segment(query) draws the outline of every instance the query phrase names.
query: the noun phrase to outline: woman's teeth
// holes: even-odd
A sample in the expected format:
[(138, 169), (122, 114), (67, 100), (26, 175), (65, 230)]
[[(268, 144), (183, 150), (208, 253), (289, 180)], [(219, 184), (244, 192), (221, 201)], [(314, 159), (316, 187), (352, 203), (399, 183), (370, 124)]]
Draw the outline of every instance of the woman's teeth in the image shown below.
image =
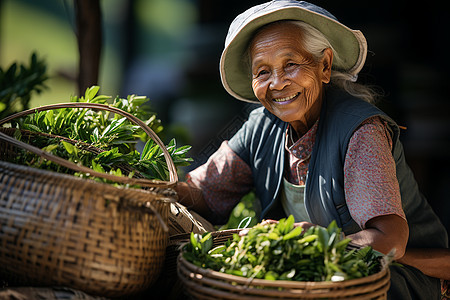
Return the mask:
[(288, 97), (282, 98), (278, 98), (272, 99), (276, 102), (282, 102), (290, 100), (296, 97), (299, 93), (297, 93)]

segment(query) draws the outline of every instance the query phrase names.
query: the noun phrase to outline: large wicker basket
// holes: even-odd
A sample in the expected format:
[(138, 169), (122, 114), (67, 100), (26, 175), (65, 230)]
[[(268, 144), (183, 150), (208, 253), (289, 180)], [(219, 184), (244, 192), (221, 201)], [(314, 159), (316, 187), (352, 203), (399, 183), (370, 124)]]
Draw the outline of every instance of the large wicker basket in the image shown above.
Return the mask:
[[(213, 300), (222, 299), (280, 299), (359, 299), (363, 300), (374, 299), (386, 299), (386, 295), (390, 285), (390, 275), (388, 267), (384, 268), (379, 272), (371, 276), (339, 282), (308, 282), (254, 279), (231, 275), (207, 269), (201, 268), (185, 260), (180, 253), (178, 260), (178, 275), (184, 286), (185, 292), (194, 299), (209, 299)], [(219, 245), (224, 243), (235, 231), (215, 232), (214, 239), (214, 246)]]
[(0, 160), (3, 160), (20, 147), (66, 167), (93, 175), (124, 183), (139, 184), (153, 189), (121, 188), (69, 175), (36, 169), (7, 162), (0, 161), (0, 281), (5, 281), (11, 285), (15, 284), (39, 286), (64, 286), (84, 291), (91, 294), (112, 297), (132, 294), (145, 290), (155, 282), (162, 268), (168, 239), (168, 229), (167, 225), (170, 203), (174, 201), (176, 194), (170, 189), (178, 180), (175, 166), (163, 144), (150, 128), (130, 114), (106, 105), (86, 103), (68, 103), (48, 106), (22, 112), (6, 119), (0, 121), (0, 125), (8, 122), (12, 119), (39, 110), (73, 107), (108, 110), (126, 117), (143, 128), (163, 150), (169, 169), (170, 181), (156, 181), (139, 178), (120, 177), (94, 172), (90, 169), (68, 162), (15, 139), (0, 131)]

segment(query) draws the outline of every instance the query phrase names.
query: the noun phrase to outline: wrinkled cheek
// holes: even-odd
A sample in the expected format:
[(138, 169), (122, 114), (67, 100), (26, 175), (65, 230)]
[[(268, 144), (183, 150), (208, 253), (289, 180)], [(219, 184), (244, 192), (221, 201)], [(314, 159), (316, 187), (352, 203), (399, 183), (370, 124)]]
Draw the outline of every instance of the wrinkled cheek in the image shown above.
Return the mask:
[(305, 92), (305, 98), (308, 104), (310, 104), (314, 102), (318, 96), (317, 90), (314, 86), (306, 91)]
[(305, 97), (308, 103), (311, 103), (315, 101), (318, 97), (320, 93), (321, 86), (318, 81), (314, 74), (308, 74), (306, 77), (310, 84), (307, 85), (310, 87), (305, 90)]
[(259, 100), (264, 99), (265, 95), (264, 91), (259, 82), (255, 81), (252, 81), (252, 88), (255, 95)]

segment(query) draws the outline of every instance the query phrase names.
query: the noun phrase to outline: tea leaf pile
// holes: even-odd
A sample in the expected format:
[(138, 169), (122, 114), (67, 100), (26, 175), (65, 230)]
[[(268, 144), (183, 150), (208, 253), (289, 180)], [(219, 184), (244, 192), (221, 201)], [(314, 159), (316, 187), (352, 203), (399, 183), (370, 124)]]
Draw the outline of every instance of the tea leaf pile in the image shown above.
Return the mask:
[(381, 254), (375, 251), (371, 247), (349, 250), (348, 246), (351, 239), (345, 238), (334, 221), (326, 228), (318, 226), (314, 226), (305, 231), (300, 227), (294, 227), (294, 218), (290, 215), (288, 218), (280, 220), (278, 224), (259, 224), (250, 229), (245, 236), (234, 235), (232, 240), (228, 240), (225, 244), (213, 248), (213, 240), (210, 232), (203, 235), (191, 234), (190, 242), (183, 247), (183, 257), (197, 266), (244, 277), (274, 280), (320, 281), (339, 281), (367, 276), (378, 272), (381, 267), (380, 258)]

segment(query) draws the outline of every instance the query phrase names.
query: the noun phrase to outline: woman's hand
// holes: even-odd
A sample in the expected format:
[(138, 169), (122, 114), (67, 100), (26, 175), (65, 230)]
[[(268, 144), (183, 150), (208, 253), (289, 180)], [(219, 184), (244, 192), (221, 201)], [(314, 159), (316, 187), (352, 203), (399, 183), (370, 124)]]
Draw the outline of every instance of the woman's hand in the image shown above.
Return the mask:
[[(309, 222), (303, 221), (301, 222), (294, 223), (294, 228), (297, 227), (301, 227), (305, 230), (306, 230), (315, 225)], [(279, 222), (277, 220), (267, 219), (268, 220), (264, 220), (260, 223), (263, 225), (268, 224), (275, 224)]]

